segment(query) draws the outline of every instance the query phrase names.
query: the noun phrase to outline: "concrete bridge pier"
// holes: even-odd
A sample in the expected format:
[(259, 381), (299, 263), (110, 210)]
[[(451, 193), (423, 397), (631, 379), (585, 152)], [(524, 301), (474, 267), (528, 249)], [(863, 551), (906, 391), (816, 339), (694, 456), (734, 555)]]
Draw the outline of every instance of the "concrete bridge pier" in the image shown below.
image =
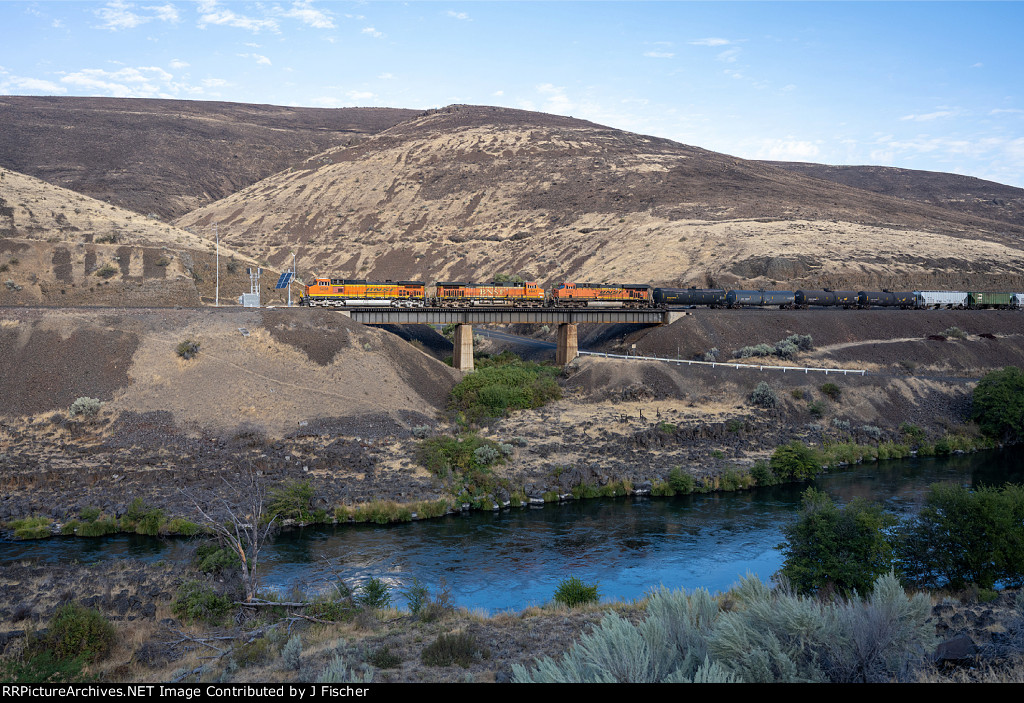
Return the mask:
[(578, 328), (577, 324), (571, 323), (562, 323), (558, 325), (557, 335), (556, 364), (560, 366), (564, 366), (579, 356), (578, 347)]
[(473, 336), (472, 325), (466, 324), (458, 324), (455, 329), (454, 338), (453, 363), (454, 368), (464, 371), (474, 371), (473, 346)]

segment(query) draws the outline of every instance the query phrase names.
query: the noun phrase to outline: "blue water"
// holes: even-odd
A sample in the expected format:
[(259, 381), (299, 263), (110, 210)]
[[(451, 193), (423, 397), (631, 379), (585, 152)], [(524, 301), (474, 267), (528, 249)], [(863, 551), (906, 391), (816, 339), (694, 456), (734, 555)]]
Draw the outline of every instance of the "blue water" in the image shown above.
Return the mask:
[[(285, 592), (296, 584), (307, 590), (328, 589), (339, 574), (351, 585), (373, 577), (385, 580), (398, 595), (416, 579), (433, 592), (446, 587), (455, 604), (492, 612), (542, 604), (550, 599), (560, 580), (571, 575), (598, 586), (605, 599), (634, 599), (659, 586), (725, 590), (748, 572), (767, 580), (781, 565), (782, 528), (796, 518), (805, 484), (740, 492), (653, 499), (634, 498), (600, 499), (493, 513), (476, 513), (388, 526), (343, 526), (295, 530), (282, 534), (261, 554), (263, 584)], [(856, 496), (880, 502), (899, 514), (917, 510), (930, 483), (948, 480), (966, 485), (1024, 483), (1024, 451), (1020, 449), (936, 459), (913, 459), (865, 465), (821, 476), (812, 484), (843, 504)], [(189, 540), (120, 535), (106, 538), (61, 538), (22, 542), (0, 541), (0, 564), (23, 558), (89, 561), (132, 558), (150, 561), (188, 559)]]

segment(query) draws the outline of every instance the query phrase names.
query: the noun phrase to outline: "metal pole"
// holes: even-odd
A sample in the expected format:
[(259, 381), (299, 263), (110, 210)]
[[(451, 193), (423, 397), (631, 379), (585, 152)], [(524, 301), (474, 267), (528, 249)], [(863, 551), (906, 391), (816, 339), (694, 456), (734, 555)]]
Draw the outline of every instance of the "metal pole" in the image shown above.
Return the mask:
[(288, 307), (292, 307), (291, 294), (291, 290), (292, 280), (295, 276), (295, 254), (293, 251), (293, 256), (292, 275), (289, 280), (288, 287)]
[(216, 283), (215, 302), (215, 306), (219, 306), (219, 234), (217, 224), (214, 225), (216, 244)]

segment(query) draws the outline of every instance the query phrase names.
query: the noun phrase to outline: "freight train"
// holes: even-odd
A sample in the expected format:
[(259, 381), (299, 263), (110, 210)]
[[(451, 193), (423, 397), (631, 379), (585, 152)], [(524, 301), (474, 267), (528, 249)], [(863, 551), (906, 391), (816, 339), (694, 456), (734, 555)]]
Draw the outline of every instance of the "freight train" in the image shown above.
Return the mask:
[(546, 291), (536, 282), (476, 284), (461, 282), (438, 282), (431, 286), (422, 281), (395, 281), (373, 282), (362, 279), (338, 279), (317, 277), (312, 284), (304, 287), (299, 304), (312, 307), (523, 307), (592, 308), (722, 308), (771, 307), (783, 309), (825, 308), (976, 309), (1019, 309), (1024, 307), (1024, 293), (960, 291), (918, 291), (896, 292), (887, 291), (779, 290), (740, 290), (654, 287), (644, 284), (607, 284), (563, 282)]

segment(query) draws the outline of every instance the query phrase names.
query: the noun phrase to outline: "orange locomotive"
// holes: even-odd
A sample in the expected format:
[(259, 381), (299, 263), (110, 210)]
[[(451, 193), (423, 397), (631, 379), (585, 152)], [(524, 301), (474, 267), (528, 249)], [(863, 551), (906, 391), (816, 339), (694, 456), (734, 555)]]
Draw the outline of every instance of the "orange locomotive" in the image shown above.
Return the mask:
[(649, 307), (651, 303), (651, 286), (642, 284), (609, 284), (575, 283), (565, 282), (552, 289), (549, 304), (556, 307)]
[(313, 307), (472, 307), (479, 306), (512, 307), (618, 307), (639, 308), (652, 306), (651, 286), (638, 284), (617, 284), (563, 283), (551, 289), (548, 294), (537, 282), (477, 284), (458, 282), (439, 282), (429, 289), (423, 281), (399, 281), (371, 282), (361, 279), (338, 279), (317, 277), (312, 284), (305, 287), (298, 304)]
[(473, 284), (453, 282), (437, 282), (433, 304), (443, 307), (488, 306), (535, 306), (540, 307), (545, 305), (545, 291), (535, 282), (511, 283), (495, 283), (483, 286)]
[(314, 283), (305, 287), (304, 295), (300, 297), (299, 304), (312, 307), (321, 306), (343, 307), (347, 306), (404, 307), (423, 307), (426, 301), (426, 283), (419, 281), (400, 281), (370, 282), (360, 279), (343, 279), (317, 278)]

